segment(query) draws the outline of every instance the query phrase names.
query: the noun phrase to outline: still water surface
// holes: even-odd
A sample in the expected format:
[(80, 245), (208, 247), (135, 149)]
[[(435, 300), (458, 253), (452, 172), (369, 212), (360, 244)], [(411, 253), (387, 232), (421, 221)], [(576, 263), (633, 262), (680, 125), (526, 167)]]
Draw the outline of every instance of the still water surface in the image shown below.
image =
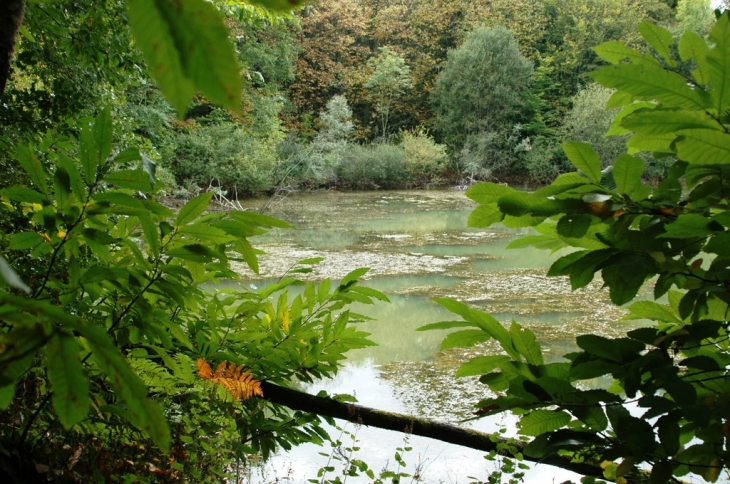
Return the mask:
[[(432, 322), (455, 318), (430, 300), (435, 297), (452, 297), (488, 311), (507, 324), (514, 319), (536, 332), (549, 359), (556, 359), (572, 349), (575, 335), (590, 331), (614, 337), (626, 332), (629, 323), (617, 323), (624, 311), (611, 305), (607, 295), (597, 283), (573, 293), (567, 280), (545, 277), (546, 268), (561, 255), (535, 249), (506, 250), (507, 243), (525, 231), (496, 227), (485, 229), (467, 229), (467, 218), (475, 205), (460, 192), (447, 191), (321, 192), (293, 196), (273, 207), (271, 214), (295, 224), (296, 230), (277, 230), (251, 241), (267, 253), (261, 257), (261, 276), (244, 272), (245, 283), (260, 287), (277, 279), (298, 260), (320, 255), (326, 259), (308, 276), (312, 281), (327, 277), (338, 279), (357, 267), (371, 267), (363, 283), (386, 293), (392, 302), (354, 309), (375, 319), (360, 326), (379, 346), (351, 352), (344, 368), (333, 380), (320, 382), (304, 388), (309, 392), (350, 393), (363, 405), (455, 423), (471, 416), (473, 404), (488, 394), (476, 379), (453, 379), (457, 366), (471, 357), (500, 351), (493, 345), (442, 352), (437, 351), (446, 332), (415, 332), (416, 328)], [(410, 451), (404, 456), (411, 474), (420, 461), (422, 482), (466, 483), (476, 478), (485, 480), (496, 464), (486, 461), (480, 452), (423, 438), (409, 437)], [(257, 470), (251, 482), (305, 482), (328, 462), (329, 449), (308, 444), (279, 455)], [(385, 466), (395, 471), (394, 451), (405, 442), (402, 434), (363, 427), (357, 430), (351, 425), (346, 428), (356, 434), (360, 450), (353, 457), (365, 460), (376, 472)], [(574, 474), (547, 466), (536, 466), (526, 474), (526, 483), (560, 483), (571, 478), (578, 482)], [(462, 424), (484, 431), (495, 431), (502, 425), (514, 427), (510, 415)], [(255, 209), (265, 202), (249, 200), (249, 208)], [(332, 438), (340, 433), (332, 429)], [(365, 482), (350, 478), (348, 482)]]

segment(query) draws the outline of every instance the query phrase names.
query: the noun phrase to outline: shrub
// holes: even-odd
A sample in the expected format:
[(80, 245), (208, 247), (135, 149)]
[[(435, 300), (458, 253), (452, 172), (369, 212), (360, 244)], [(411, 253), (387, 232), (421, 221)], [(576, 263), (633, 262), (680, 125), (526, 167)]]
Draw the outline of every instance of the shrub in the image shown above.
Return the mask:
[(401, 145), (404, 150), (404, 158), (406, 170), (409, 174), (410, 182), (417, 185), (421, 185), (438, 179), (445, 171), (448, 159), (445, 145), (437, 144), (424, 128), (420, 128), (414, 132), (403, 132)]
[(164, 165), (170, 168), (180, 185), (187, 185), (191, 182), (203, 187), (213, 184), (230, 193), (234, 191), (239, 194), (256, 194), (272, 189), (275, 182), (274, 173), (278, 165), (277, 146), (280, 141), (279, 133), (267, 137), (257, 136), (233, 124), (227, 123), (197, 128), (177, 136), (177, 146), (171, 159), (164, 160)]
[(383, 188), (387, 189), (404, 187), (408, 178), (405, 160), (405, 149), (401, 146), (382, 144), (363, 146), (351, 144), (341, 153), (341, 160), (335, 171), (341, 184), (354, 188), (362, 189), (367, 188)]

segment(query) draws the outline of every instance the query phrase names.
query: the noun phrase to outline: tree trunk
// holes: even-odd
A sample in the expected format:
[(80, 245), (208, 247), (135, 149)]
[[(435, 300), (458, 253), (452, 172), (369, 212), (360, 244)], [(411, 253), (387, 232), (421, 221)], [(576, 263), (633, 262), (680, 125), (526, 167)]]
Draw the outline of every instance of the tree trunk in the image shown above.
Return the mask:
[(11, 62), (14, 54), (14, 49), (19, 29), (21, 25), (25, 10), (25, 0), (0, 0), (0, 99), (3, 96), (8, 78), (9, 78)]
[[(512, 457), (509, 453), (498, 449), (498, 444), (507, 443), (508, 439), (503, 438), (493, 441), (492, 435), (448, 424), (396, 413), (378, 410), (358, 405), (338, 402), (332, 399), (317, 397), (298, 391), (281, 387), (264, 381), (262, 388), (265, 398), (272, 402), (297, 410), (349, 421), (354, 423), (426, 437), (486, 452), (495, 451), (505, 456)], [(543, 459), (537, 459), (525, 455), (524, 459), (533, 462), (551, 465), (587, 476), (603, 478), (603, 470), (600, 466), (583, 463), (575, 463), (566, 458), (558, 456), (550, 456)], [(525, 444), (509, 442), (521, 451)]]

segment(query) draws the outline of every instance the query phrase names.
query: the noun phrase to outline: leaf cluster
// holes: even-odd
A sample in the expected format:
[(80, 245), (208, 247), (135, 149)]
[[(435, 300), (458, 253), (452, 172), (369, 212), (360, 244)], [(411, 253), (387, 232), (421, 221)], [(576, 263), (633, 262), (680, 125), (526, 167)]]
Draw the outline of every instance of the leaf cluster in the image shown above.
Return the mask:
[[(643, 463), (651, 466), (651, 482), (666, 482), (692, 472), (714, 482), (727, 467), (728, 411), (728, 323), (730, 250), (727, 241), (729, 123), (730, 17), (726, 12), (714, 25), (707, 41), (692, 31), (685, 32), (676, 44), (670, 32), (646, 21), (638, 28), (655, 55), (643, 54), (615, 41), (596, 46), (595, 52), (611, 64), (590, 74), (599, 83), (615, 90), (607, 107), (623, 107), (610, 132), (630, 135), (627, 154), (620, 155), (604, 170), (599, 157), (588, 144), (569, 142), (562, 147), (576, 171), (559, 176), (552, 184), (529, 194), (499, 184), (478, 184), (466, 194), (480, 205), (470, 216), (470, 226), (485, 227), (499, 222), (509, 227), (533, 227), (537, 233), (514, 241), (511, 247), (533, 246), (554, 251), (571, 248), (550, 267), (547, 275), (568, 277), (574, 290), (585, 286), (600, 276), (614, 303), (621, 306), (635, 300), (646, 283), (652, 280), (654, 300), (665, 296), (669, 303), (639, 300), (628, 306), (627, 320), (649, 320), (653, 324), (629, 331), (625, 338), (609, 339), (593, 333), (576, 338), (579, 351), (566, 355), (567, 362), (546, 363), (533, 333), (514, 322), (508, 330), (490, 316), (452, 300), (437, 301), (465, 321), (437, 323), (422, 329), (468, 327), (448, 335), (441, 347), (468, 346), (494, 338), (505, 354), (476, 357), (458, 369), (457, 376), (477, 375), (498, 396), (478, 402), (478, 416), (509, 410), (520, 415), (519, 433), (533, 438), (524, 451), (531, 456), (570, 455), (577, 461), (605, 462), (605, 476), (621, 483)], [(647, 150), (657, 157), (677, 155), (667, 177), (654, 187), (643, 183), (644, 162), (633, 154)], [(680, 73), (688, 64), (693, 74), (688, 79)], [(607, 388), (596, 382), (608, 377)]]

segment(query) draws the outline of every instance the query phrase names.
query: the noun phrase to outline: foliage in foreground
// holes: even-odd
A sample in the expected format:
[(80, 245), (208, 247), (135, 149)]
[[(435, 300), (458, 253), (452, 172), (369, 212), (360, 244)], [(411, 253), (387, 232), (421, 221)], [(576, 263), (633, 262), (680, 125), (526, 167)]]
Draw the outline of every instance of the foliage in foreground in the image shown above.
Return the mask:
[[(576, 461), (605, 462), (606, 477), (622, 483), (643, 464), (651, 466), (651, 483), (677, 482), (675, 478), (693, 473), (714, 482), (729, 468), (730, 412), (730, 346), (727, 317), (730, 304), (730, 225), (727, 194), (730, 187), (730, 116), (730, 14), (724, 13), (715, 24), (707, 41), (692, 31), (685, 32), (675, 47), (671, 33), (653, 24), (641, 23), (640, 31), (657, 55), (644, 55), (614, 41), (594, 48), (611, 65), (590, 74), (602, 85), (616, 90), (608, 106), (624, 106), (613, 128), (629, 135), (629, 153), (618, 156), (608, 168), (602, 170), (600, 157), (585, 143), (565, 143), (564, 150), (577, 172), (562, 174), (550, 185), (530, 194), (497, 184), (480, 184), (466, 194), (481, 205), (470, 215), (471, 226), (484, 227), (500, 222), (510, 227), (534, 227), (538, 233), (512, 242), (512, 247), (534, 246), (554, 251), (567, 247), (576, 248), (554, 262), (547, 275), (569, 276), (573, 289), (587, 286), (599, 272), (615, 305), (629, 304), (626, 320), (650, 320), (654, 324), (629, 331), (624, 338), (610, 339), (593, 334), (577, 337), (578, 350), (565, 356), (570, 361), (547, 363), (535, 335), (515, 322), (506, 329), (494, 317), (447, 298), (438, 302), (465, 321), (438, 323), (423, 328), (468, 327), (447, 336), (442, 347), (471, 345), (494, 338), (503, 347), (505, 354), (476, 357), (459, 368), (457, 376), (476, 375), (496, 396), (478, 402), (480, 416), (510, 410), (520, 415), (519, 433), (532, 439), (524, 453), (537, 458), (555, 454), (572, 455)], [(654, 187), (641, 182), (645, 162), (632, 154), (648, 150), (656, 156), (677, 155), (666, 179)], [(638, 294), (648, 280), (653, 280), (653, 299), (666, 298), (666, 302), (643, 300)], [(607, 376), (612, 383), (602, 390), (589, 387), (583, 382)], [(680, 74), (687, 66), (693, 71), (689, 79)]]
[[(104, 108), (96, 118), (82, 118), (65, 129), (46, 133), (24, 132), (4, 139), (15, 161), (0, 195), (0, 221), (11, 230), (3, 235), (0, 276), (0, 465), (4, 478), (27, 483), (40, 477), (61, 481), (234, 481), (250, 455), (268, 456), (274, 448), (328, 439), (316, 416), (286, 410), (259, 398), (261, 381), (283, 384), (332, 376), (347, 350), (373, 344), (351, 324), (364, 318), (346, 309), (352, 301), (368, 303), (385, 296), (356, 284), (366, 270), (355, 270), (336, 286), (326, 280), (317, 285), (303, 283), (288, 275), (263, 290), (247, 289), (221, 280), (235, 280), (245, 267), (258, 273), (257, 252), (247, 240), (271, 227), (289, 227), (282, 221), (246, 211), (208, 212), (212, 192), (193, 197), (176, 213), (157, 201), (156, 165), (134, 148), (122, 149), (115, 145), (129, 133), (117, 132), (111, 108)], [(132, 30), (165, 96), (183, 113), (194, 88), (234, 110), (240, 103), (238, 70), (222, 19), (212, 4), (199, 0), (186, 2), (179, 11), (168, 11), (169, 3), (131, 0), (127, 4)], [(319, 259), (303, 260), (290, 273), (307, 272)], [(176, 40), (192, 33), (198, 37), (190, 50)]]
[[(344, 309), (350, 303), (386, 299), (379, 292), (356, 285), (365, 270), (356, 270), (333, 287), (327, 279), (317, 286), (286, 277), (259, 292), (230, 283), (220, 288), (221, 279), (235, 280), (243, 263), (258, 273), (256, 252), (247, 239), (272, 227), (288, 227), (287, 223), (249, 211), (209, 212), (210, 192), (196, 196), (175, 213), (154, 200), (153, 166), (134, 149), (112, 152), (112, 125), (108, 108), (82, 129), (79, 139), (49, 144), (71, 148), (42, 150), (35, 146), (21, 147), (16, 158), (26, 173), (24, 183), (1, 191), (3, 216), (26, 217), (27, 228), (9, 236), (9, 255), (30, 265), (23, 283), (3, 260), (1, 283), (16, 287), (16, 291), (1, 290), (0, 421), (3, 469), (17, 480), (30, 471), (22, 466), (40, 465), (58, 479), (97, 475), (109, 480), (132, 474), (143, 480), (159, 475), (172, 479), (230, 479), (232, 470), (256, 452), (266, 457), (277, 445), (287, 448), (303, 441), (320, 442), (327, 437), (315, 416), (287, 412), (260, 399), (260, 380), (287, 385), (293, 380), (308, 381), (333, 375), (347, 350), (373, 344), (350, 324), (364, 318)], [(292, 273), (305, 272), (319, 260), (305, 260)], [(214, 373), (207, 362), (219, 365)], [(193, 373), (198, 359), (199, 377)]]

